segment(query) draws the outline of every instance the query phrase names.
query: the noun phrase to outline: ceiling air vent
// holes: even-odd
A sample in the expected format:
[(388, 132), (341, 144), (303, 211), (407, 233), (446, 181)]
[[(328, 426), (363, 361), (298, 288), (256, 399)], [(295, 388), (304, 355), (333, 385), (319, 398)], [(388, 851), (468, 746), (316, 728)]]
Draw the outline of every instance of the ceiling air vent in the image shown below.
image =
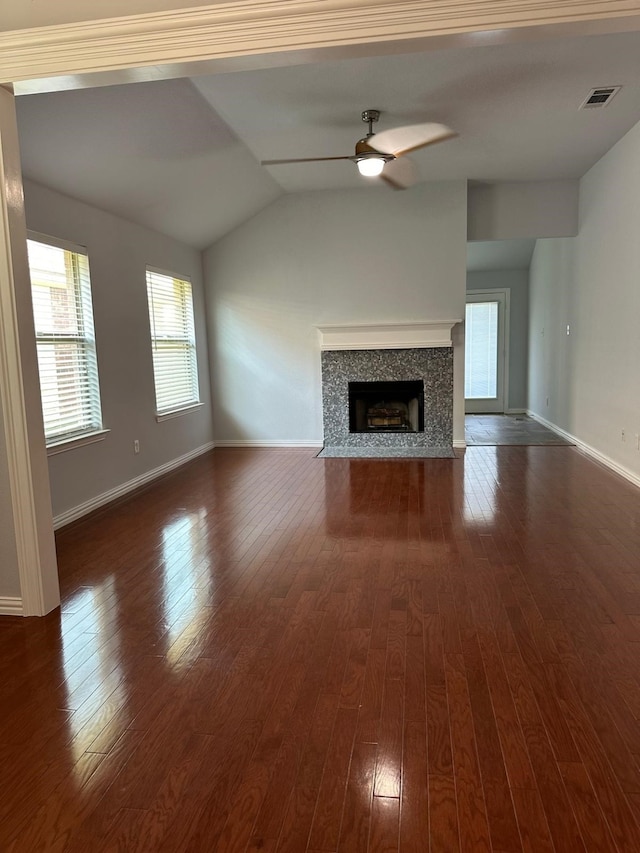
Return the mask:
[(590, 109), (603, 107), (609, 104), (613, 98), (621, 88), (620, 86), (610, 86), (604, 87), (594, 88), (580, 106), (580, 109)]

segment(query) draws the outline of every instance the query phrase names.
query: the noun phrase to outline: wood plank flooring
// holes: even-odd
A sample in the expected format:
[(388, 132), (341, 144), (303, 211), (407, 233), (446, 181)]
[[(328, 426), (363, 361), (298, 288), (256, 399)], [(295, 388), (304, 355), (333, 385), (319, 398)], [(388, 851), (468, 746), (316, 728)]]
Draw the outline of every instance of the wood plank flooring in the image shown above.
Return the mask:
[(63, 607), (41, 620), (0, 617), (0, 850), (15, 853), (41, 851), (198, 851), (282, 853), (476, 853), (640, 851), (640, 492), (569, 447), (471, 447), (463, 458), (412, 460), (317, 459), (311, 451), (215, 450), (132, 498), (61, 531), (57, 536)]

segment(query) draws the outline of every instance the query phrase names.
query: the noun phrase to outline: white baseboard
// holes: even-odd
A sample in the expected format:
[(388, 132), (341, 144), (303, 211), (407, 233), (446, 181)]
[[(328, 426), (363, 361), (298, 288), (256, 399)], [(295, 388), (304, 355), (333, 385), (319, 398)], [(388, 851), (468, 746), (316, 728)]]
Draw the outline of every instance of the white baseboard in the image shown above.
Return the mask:
[(542, 416), (530, 410), (527, 410), (527, 415), (560, 436), (573, 443), (578, 449), (598, 462), (621, 476), (636, 486), (640, 488), (640, 476), (619, 463), (615, 461), (605, 454), (553, 423), (549, 421)]
[(466, 449), (467, 445), (466, 440), (464, 439), (454, 439), (452, 443), (453, 448), (456, 449)]
[(524, 408), (508, 408), (505, 410), (505, 414), (510, 415), (522, 414), (526, 414), (527, 410)]
[(18, 597), (12, 597), (0, 596), (0, 615), (21, 616), (23, 615), (23, 607), (22, 598)]
[(120, 485), (62, 513), (54, 517), (54, 529), (58, 529), (119, 498), (179, 467), (214, 448), (214, 442), (210, 442)]
[(322, 449), (324, 443), (320, 440), (314, 441), (278, 440), (219, 440), (215, 442), (215, 448), (260, 448), (301, 449)]

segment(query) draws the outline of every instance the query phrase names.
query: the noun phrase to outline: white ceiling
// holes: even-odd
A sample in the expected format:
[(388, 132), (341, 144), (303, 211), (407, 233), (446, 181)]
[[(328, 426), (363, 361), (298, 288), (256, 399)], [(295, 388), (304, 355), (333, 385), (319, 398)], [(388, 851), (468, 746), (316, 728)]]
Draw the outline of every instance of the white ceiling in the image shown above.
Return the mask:
[[(426, 120), (450, 124), (460, 137), (413, 154), (423, 179), (538, 180), (579, 177), (640, 118), (640, 32), (354, 59), (121, 86), (22, 96), (17, 101), (24, 174), (34, 180), (201, 248), (210, 244), (284, 192), (362, 186), (365, 181), (350, 162), (260, 167), (259, 159), (349, 155), (365, 128), (359, 117), (363, 108), (381, 109), (379, 130)], [(590, 87), (621, 84), (624, 88), (605, 109), (578, 111)]]
[(200, 248), (207, 246), (277, 197), (282, 191), (187, 79), (183, 79), (19, 97), (17, 101), (22, 166), (24, 174), (33, 180)]

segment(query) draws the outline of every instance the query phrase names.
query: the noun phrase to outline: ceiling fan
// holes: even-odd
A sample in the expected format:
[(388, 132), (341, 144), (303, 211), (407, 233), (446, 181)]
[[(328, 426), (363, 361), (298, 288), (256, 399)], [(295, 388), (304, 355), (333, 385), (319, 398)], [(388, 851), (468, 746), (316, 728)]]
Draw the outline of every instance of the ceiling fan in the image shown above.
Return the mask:
[(404, 155), (419, 149), (454, 137), (458, 134), (443, 124), (427, 123), (398, 127), (375, 134), (372, 125), (379, 120), (380, 111), (373, 109), (363, 110), (361, 120), (369, 125), (368, 133), (355, 144), (355, 154), (351, 156), (317, 157), (260, 161), (261, 165), (268, 166), (295, 163), (347, 160), (355, 162), (361, 175), (368, 177), (379, 177), (397, 189), (404, 189), (412, 185), (417, 179), (417, 170), (412, 160)]

